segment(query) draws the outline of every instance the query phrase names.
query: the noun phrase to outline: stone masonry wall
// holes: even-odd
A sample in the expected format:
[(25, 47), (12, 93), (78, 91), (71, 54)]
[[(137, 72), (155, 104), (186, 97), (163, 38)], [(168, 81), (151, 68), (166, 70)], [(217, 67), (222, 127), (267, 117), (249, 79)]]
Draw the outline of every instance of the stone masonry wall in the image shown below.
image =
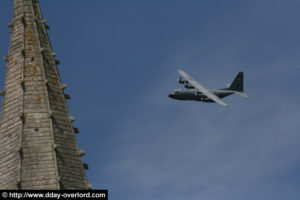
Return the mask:
[(91, 189), (87, 182), (81, 157), (84, 153), (78, 149), (74, 129), (72, 125), (73, 117), (70, 116), (64, 92), (65, 87), (61, 82), (57, 68), (58, 61), (53, 57), (55, 56), (48, 38), (46, 21), (42, 16), (38, 0), (14, 0), (14, 11), (13, 22), (9, 25), (11, 28), (11, 38), (9, 54), (5, 59), (8, 61), (7, 66), (7, 72), (5, 86), (5, 93), (2, 104), (2, 116), (0, 130), (0, 189)]

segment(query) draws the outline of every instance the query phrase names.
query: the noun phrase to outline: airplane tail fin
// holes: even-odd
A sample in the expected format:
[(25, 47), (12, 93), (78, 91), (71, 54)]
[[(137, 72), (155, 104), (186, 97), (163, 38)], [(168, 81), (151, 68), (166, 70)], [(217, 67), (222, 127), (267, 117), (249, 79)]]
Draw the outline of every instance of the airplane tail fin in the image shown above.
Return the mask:
[(243, 72), (239, 72), (231, 84), (228, 89), (234, 91), (243, 92), (244, 88), (243, 87)]
[(231, 84), (228, 88), (228, 90), (229, 90), (238, 95), (245, 98), (248, 98), (247, 94), (242, 91), (244, 91), (243, 84), (243, 72), (239, 72), (232, 83)]

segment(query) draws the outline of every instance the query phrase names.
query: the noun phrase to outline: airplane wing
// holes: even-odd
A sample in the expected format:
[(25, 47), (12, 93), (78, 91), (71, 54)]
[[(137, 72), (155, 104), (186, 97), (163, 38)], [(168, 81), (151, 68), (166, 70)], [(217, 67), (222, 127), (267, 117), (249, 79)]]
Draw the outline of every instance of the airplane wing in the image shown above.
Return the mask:
[(178, 70), (179, 74), (183, 77), (192, 85), (201, 92), (208, 97), (217, 103), (223, 106), (229, 106), (224, 102), (217, 96), (208, 90), (198, 82), (195, 80), (189, 75), (183, 71), (182, 70)]

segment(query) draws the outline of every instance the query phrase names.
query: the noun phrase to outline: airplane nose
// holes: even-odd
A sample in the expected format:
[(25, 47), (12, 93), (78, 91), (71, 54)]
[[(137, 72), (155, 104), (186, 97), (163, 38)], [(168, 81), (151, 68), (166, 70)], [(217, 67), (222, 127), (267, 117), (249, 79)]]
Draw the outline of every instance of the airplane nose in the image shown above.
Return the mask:
[(171, 92), (168, 96), (169, 98), (173, 98), (174, 96)]

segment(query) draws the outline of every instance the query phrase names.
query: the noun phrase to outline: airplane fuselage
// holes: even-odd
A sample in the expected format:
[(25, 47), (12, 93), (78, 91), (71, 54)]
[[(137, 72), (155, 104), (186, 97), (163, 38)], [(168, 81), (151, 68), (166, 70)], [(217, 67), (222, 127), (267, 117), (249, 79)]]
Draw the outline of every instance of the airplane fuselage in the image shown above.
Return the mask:
[[(171, 98), (179, 100), (190, 100), (208, 102), (215, 102), (200, 92), (196, 89), (180, 88), (182, 89), (177, 89), (175, 90), (171, 93), (168, 96)], [(233, 92), (225, 89), (218, 89), (214, 90), (209, 90), (210, 92), (214, 94), (220, 98), (223, 98), (232, 94), (233, 94)]]

